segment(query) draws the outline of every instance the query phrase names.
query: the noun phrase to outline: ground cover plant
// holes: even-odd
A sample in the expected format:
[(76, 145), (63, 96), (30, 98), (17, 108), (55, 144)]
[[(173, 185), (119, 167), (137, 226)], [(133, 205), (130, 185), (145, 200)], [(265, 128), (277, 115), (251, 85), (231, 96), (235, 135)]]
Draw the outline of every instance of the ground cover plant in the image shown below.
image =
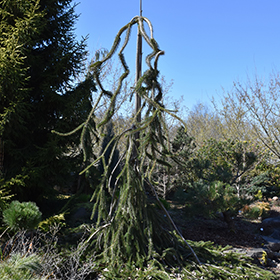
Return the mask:
[[(8, 238), (8, 234), (5, 234), (6, 243), (2, 250), (0, 265), (0, 275), (4, 277), (25, 277), (25, 279), (150, 279), (198, 279), (198, 277), (204, 277), (204, 279), (247, 279), (278, 279), (272, 273), (261, 268), (252, 263), (252, 259), (243, 255), (231, 251), (229, 246), (221, 246), (209, 241), (188, 241), (203, 264), (199, 265), (195, 263), (195, 259), (191, 257), (190, 251), (184, 256), (188, 260), (183, 267), (176, 266), (167, 268), (166, 263), (158, 262), (155, 258), (145, 262), (143, 258), (138, 264), (131, 262), (121, 263), (113, 267), (101, 265), (96, 254), (92, 249), (87, 240), (93, 229), (91, 224), (82, 224), (75, 228), (70, 228), (70, 219), (67, 228), (61, 227), (61, 223), (57, 219), (57, 223), (52, 224), (47, 231), (38, 230), (32, 235), (28, 234), (28, 231), (20, 231), (15, 235)], [(196, 235), (203, 235), (203, 231), (197, 231)], [(180, 225), (189, 229), (189, 224), (184, 225), (179, 223)], [(183, 241), (180, 245), (184, 246)], [(64, 219), (62, 223), (66, 223)], [(180, 236), (176, 237), (180, 240)]]

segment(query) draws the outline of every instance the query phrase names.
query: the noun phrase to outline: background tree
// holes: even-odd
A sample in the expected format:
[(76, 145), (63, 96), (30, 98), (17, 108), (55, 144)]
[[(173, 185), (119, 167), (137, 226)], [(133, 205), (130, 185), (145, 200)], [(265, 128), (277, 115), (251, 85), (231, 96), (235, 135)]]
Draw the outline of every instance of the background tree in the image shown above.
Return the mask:
[(196, 149), (196, 145), (193, 137), (190, 137), (186, 131), (185, 127), (182, 126), (178, 128), (174, 138), (171, 142), (171, 149), (175, 156), (174, 160), (170, 160), (166, 159), (170, 164), (170, 166), (162, 166), (158, 165), (153, 175), (157, 183), (155, 186), (158, 195), (165, 199), (169, 194), (169, 198), (179, 188), (186, 189), (192, 177), (192, 169), (190, 165), (190, 162)]
[(240, 141), (251, 141), (257, 137), (253, 134), (253, 129), (249, 119), (247, 118), (246, 109), (238, 100), (235, 95), (231, 93), (225, 96), (219, 101), (212, 99), (212, 106), (201, 103), (196, 104), (188, 113), (186, 117), (186, 121), (189, 135), (194, 137), (197, 146), (201, 147), (204, 141), (211, 139), (222, 140), (230, 139)]
[(195, 173), (197, 177), (208, 181), (214, 181), (219, 180), (225, 183), (234, 184), (238, 184), (242, 178), (248, 171), (252, 170), (258, 162), (257, 157), (257, 148), (247, 142), (241, 142), (228, 139), (222, 141), (218, 141), (214, 139), (210, 139), (207, 141), (205, 141), (203, 147), (197, 150), (193, 158), (193, 166), (195, 167), (197, 161), (200, 166), (194, 169), (194, 173)]
[(226, 92), (220, 103), (216, 102), (216, 109), (223, 118), (230, 129), (234, 130), (236, 135), (243, 140), (249, 139), (263, 147), (263, 149), (268, 149), (274, 154), (275, 159), (279, 160), (280, 152), (279, 146), (280, 142), (279, 135), (279, 88), (279, 74), (272, 74), (268, 81), (255, 76), (254, 82), (249, 80), (245, 85), (239, 82), (235, 82), (232, 91)]
[[(4, 156), (4, 142), (8, 142), (8, 141), (3, 134), (16, 134), (16, 132), (23, 135), (27, 132), (22, 125), (18, 125), (24, 123), (24, 118), (28, 113), (28, 106), (24, 99), (28, 95), (27, 91), (26, 82), (28, 78), (27, 67), (23, 64), (26, 57), (27, 49), (22, 46), (25, 43), (29, 44), (43, 22), (43, 14), (39, 10), (38, 1), (26, 1), (25, 9), (22, 9), (22, 3), (11, 1), (0, 1), (0, 18), (1, 16), (0, 29), (1, 29), (0, 44), (1, 49), (0, 56), (0, 79), (1, 117), (0, 128), (1, 138), (0, 142), (1, 148), (1, 171), (4, 172), (3, 166)], [(14, 132), (11, 127), (16, 125), (20, 126)], [(17, 16), (13, 16), (16, 11)]]
[(213, 109), (205, 104), (199, 103), (192, 108), (188, 114), (186, 118), (187, 130), (188, 134), (193, 138), (197, 146), (200, 147), (202, 146), (204, 141), (212, 138), (218, 140), (223, 139), (224, 136), (221, 131), (222, 129), (222, 125), (220, 117), (216, 113)]
[[(91, 92), (96, 89), (91, 75), (87, 75), (84, 80), (78, 83), (75, 82), (79, 75), (84, 70), (84, 60), (86, 59), (85, 40), (78, 42), (73, 32), (74, 25), (77, 18), (70, 0), (59, 0), (45, 1), (23, 0), (21, 1), (1, 1), (1, 25), (2, 31), (0, 37), (1, 48), (6, 49), (3, 54), (7, 53), (13, 59), (7, 58), (9, 64), (5, 64), (5, 55), (2, 56), (1, 71), (5, 75), (1, 75), (1, 140), (4, 153), (3, 172), (7, 184), (12, 185), (15, 192), (21, 200), (38, 200), (40, 196), (49, 192), (54, 185), (71, 185), (69, 173), (76, 171), (83, 158), (78, 150), (79, 140), (76, 136), (68, 138), (61, 138), (50, 132), (54, 127), (67, 130), (76, 127), (86, 118), (91, 106)], [(14, 55), (6, 47), (11, 45), (12, 38), (18, 38), (15, 46), (11, 46), (14, 50)]]

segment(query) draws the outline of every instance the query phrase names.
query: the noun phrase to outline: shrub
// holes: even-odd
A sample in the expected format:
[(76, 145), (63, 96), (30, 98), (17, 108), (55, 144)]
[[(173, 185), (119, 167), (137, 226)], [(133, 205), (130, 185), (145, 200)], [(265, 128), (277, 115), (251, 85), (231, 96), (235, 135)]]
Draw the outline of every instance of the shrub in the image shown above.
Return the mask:
[(204, 180), (199, 180), (190, 185), (187, 195), (186, 203), (187, 205), (187, 211), (191, 214), (201, 214), (205, 216), (215, 217), (218, 212), (222, 213), (225, 221), (230, 228), (234, 230), (234, 227), (232, 218), (237, 215), (238, 211), (245, 205), (249, 203), (249, 199), (246, 199), (237, 195), (236, 189), (228, 184), (219, 181), (215, 181), (210, 183)]
[(254, 203), (246, 208), (247, 209), (243, 209), (243, 212), (245, 216), (252, 219), (256, 219), (260, 217), (264, 217), (268, 212), (270, 210), (270, 206), (268, 202), (259, 201), (255, 203)]
[(45, 232), (51, 231), (49, 230), (56, 225), (60, 225), (61, 227), (66, 226), (65, 219), (64, 215), (66, 214), (64, 213), (63, 213), (56, 215), (52, 216), (45, 220), (40, 222), (38, 226), (40, 230), (41, 230)]
[(18, 231), (23, 229), (30, 230), (28, 229), (33, 229), (37, 227), (41, 219), (42, 214), (39, 209), (34, 202), (26, 202), (12, 201), (8, 208), (7, 209), (3, 211), (3, 220), (6, 225), (12, 230), (14, 231)]

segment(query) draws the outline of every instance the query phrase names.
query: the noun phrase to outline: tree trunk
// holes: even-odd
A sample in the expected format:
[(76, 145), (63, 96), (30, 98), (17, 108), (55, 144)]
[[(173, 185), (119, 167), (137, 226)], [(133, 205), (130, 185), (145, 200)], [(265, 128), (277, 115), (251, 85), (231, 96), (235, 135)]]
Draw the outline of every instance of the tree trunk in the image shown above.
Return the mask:
[(227, 223), (228, 227), (230, 230), (231, 231), (235, 233), (236, 232), (234, 220), (231, 215), (230, 211), (228, 210), (223, 212), (222, 212), (224, 219), (225, 222)]

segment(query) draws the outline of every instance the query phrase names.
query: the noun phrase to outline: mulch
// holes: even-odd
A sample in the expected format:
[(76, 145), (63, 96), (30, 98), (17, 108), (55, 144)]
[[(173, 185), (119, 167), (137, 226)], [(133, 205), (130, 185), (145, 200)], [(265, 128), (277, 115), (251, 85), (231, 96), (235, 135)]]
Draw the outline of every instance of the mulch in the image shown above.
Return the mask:
[(186, 224), (181, 225), (181, 230), (183, 235), (185, 239), (196, 241), (211, 241), (218, 245), (224, 246), (228, 245), (232, 246), (236, 248), (253, 248), (262, 247), (264, 241), (260, 235), (260, 223), (254, 222), (250, 222), (237, 217), (235, 220), (235, 231), (230, 230), (225, 222), (220, 219), (207, 219), (200, 217), (198, 217), (191, 220), (188, 220)]

